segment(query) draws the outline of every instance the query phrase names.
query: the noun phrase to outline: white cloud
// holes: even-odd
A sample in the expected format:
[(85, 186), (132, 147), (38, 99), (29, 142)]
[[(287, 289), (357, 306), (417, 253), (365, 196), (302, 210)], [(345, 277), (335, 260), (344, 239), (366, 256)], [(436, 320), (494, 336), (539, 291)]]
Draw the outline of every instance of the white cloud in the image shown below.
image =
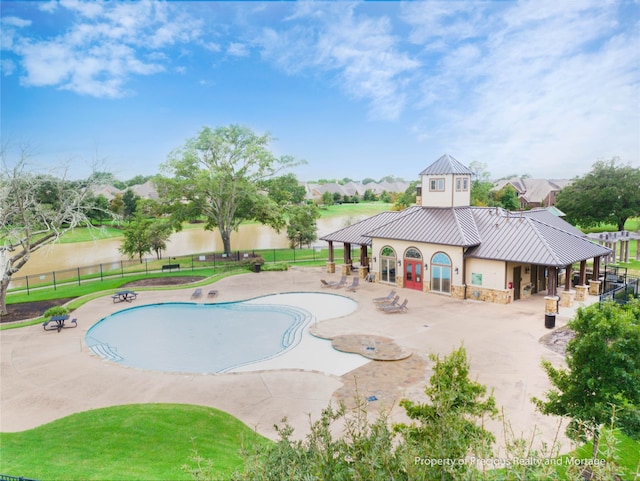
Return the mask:
[(2, 70), (2, 74), (5, 76), (10, 76), (15, 70), (16, 66), (14, 62), (12, 60), (8, 59), (2, 59), (0, 62), (0, 69)]
[(2, 27), (5, 28), (8, 26), (16, 27), (20, 28), (29, 26), (32, 22), (30, 20), (26, 20), (18, 17), (12, 16), (4, 17), (1, 20)]
[(325, 3), (301, 2), (292, 16), (288, 17), (289, 21), (306, 20), (281, 29), (265, 28), (259, 40), (264, 58), (273, 62), (289, 74), (318, 70), (333, 74), (333, 81), (351, 98), (369, 101), (371, 117), (383, 119), (397, 119), (406, 105), (406, 95), (403, 88), (405, 77), (418, 67), (419, 63), (408, 54), (399, 50), (397, 37), (393, 35), (390, 20), (385, 17), (374, 18), (356, 14), (356, 4), (346, 3), (329, 4)]
[(125, 86), (131, 75), (149, 75), (164, 71), (167, 58), (162, 49), (179, 42), (187, 42), (200, 35), (201, 20), (193, 20), (171, 5), (147, 1), (132, 3), (121, 3), (107, 4), (69, 0), (60, 2), (58, 9), (44, 8), (48, 12), (59, 13), (59, 9), (67, 9), (77, 14), (75, 21), (67, 28), (60, 28), (60, 34), (44, 38), (15, 33), (3, 47), (16, 55), (16, 61), (22, 65), (21, 83), (26, 86), (53, 86), (96, 97), (120, 97), (128, 93)]
[(235, 42), (231, 42), (227, 49), (227, 54), (234, 57), (245, 57), (249, 56), (249, 51), (247, 45), (240, 43)]
[[(411, 39), (423, 42), (423, 51), (432, 55), (432, 68), (421, 71), (421, 99), (415, 100), (423, 111), (423, 118), (416, 126), (417, 135), (434, 143), (446, 137), (453, 145), (442, 147), (467, 154), (467, 158), (488, 162), (491, 168), (503, 173), (535, 173), (537, 168), (550, 175), (549, 164), (559, 176), (587, 170), (595, 158), (626, 154), (637, 158), (639, 140), (637, 114), (640, 55), (637, 30), (620, 31), (616, 26), (616, 3), (552, 2), (505, 4), (496, 12), (494, 3), (485, 4), (486, 11), (479, 11), (476, 3), (472, 6), (473, 14), (452, 19), (443, 14), (434, 14), (429, 3), (411, 4), (411, 14), (404, 17), (416, 24)], [(446, 32), (447, 52), (434, 54), (430, 43), (442, 44), (442, 31)], [(469, 18), (479, 19), (471, 27), (466, 23)], [(431, 21), (425, 29), (424, 19), (430, 15)], [(440, 120), (437, 125), (432, 122), (433, 117)], [(447, 23), (440, 30), (439, 21)], [(460, 28), (460, 36), (452, 26)]]

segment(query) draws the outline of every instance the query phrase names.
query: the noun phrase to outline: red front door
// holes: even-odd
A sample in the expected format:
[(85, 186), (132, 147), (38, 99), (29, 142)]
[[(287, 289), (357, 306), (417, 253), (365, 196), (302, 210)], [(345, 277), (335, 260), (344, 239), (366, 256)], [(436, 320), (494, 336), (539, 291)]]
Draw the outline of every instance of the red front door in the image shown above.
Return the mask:
[(422, 265), (421, 261), (417, 260), (413, 260), (405, 259), (405, 287), (408, 288), (418, 290), (422, 290), (423, 281), (422, 280)]

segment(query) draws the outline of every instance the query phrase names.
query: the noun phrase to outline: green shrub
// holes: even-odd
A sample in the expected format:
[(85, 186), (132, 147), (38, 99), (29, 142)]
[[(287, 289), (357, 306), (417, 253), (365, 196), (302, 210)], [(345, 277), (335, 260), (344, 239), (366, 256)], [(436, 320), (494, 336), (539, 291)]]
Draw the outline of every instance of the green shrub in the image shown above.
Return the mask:
[(55, 316), (61, 316), (69, 314), (69, 309), (65, 306), (55, 306), (50, 308), (44, 313), (43, 317), (48, 318)]

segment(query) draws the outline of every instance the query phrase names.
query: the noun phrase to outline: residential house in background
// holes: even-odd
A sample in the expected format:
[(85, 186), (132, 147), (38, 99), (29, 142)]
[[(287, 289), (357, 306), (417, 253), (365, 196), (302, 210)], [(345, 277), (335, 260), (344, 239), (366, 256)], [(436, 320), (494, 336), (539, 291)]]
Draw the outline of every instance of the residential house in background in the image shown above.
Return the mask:
[(514, 177), (514, 178), (495, 181), (493, 190), (497, 191), (502, 189), (507, 185), (511, 185), (517, 192), (521, 209), (530, 209), (538, 207), (551, 207), (555, 205), (558, 192), (573, 181), (566, 179), (540, 179), (522, 178)]
[(395, 193), (404, 193), (409, 186), (410, 182), (397, 181), (395, 182), (384, 182), (380, 183), (374, 182), (364, 184), (357, 182), (348, 182), (344, 184), (332, 183), (319, 184), (317, 183), (307, 183), (303, 184), (306, 190), (306, 199), (321, 199), (323, 193), (328, 191), (333, 194), (338, 193), (342, 197), (346, 196), (351, 197), (355, 196), (362, 198), (367, 190), (371, 190), (377, 197), (384, 192)]

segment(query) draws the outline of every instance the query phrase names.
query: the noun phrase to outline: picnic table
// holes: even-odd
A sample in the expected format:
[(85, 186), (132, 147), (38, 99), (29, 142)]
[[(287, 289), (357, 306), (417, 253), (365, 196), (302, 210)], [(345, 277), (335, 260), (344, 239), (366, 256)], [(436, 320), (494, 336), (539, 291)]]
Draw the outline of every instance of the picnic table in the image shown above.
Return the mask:
[[(72, 319), (71, 323), (72, 325), (65, 325), (65, 321), (71, 316), (67, 315), (60, 315), (58, 316), (52, 316), (49, 320), (44, 322), (43, 325), (44, 330), (56, 330), (59, 332), (64, 328), (73, 328), (77, 327), (77, 319)], [(54, 324), (54, 327), (48, 327), (49, 324)]]
[(129, 290), (124, 290), (122, 291), (116, 292), (115, 294), (111, 296), (114, 303), (119, 302), (131, 302), (137, 298), (137, 293), (133, 291)]

